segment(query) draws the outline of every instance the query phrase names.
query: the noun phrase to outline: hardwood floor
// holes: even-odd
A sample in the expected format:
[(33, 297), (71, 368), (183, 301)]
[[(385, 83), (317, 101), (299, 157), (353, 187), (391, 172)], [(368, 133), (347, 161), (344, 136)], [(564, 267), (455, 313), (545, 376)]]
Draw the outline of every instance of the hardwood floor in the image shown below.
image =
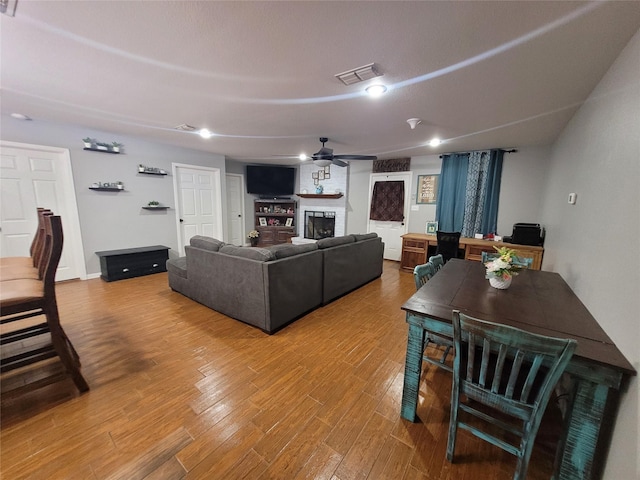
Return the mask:
[[(393, 262), (385, 262), (383, 277), (311, 313), (271, 336), (213, 311), (169, 289), (165, 273), (110, 283), (99, 280), (63, 282), (56, 287), (62, 323), (82, 359), (82, 371), (92, 390), (80, 397), (69, 379), (18, 397), (1, 399), (1, 478), (12, 479), (268, 479), (444, 479), (512, 479), (515, 457), (460, 431), (455, 465), (445, 461), (451, 375), (433, 366), (425, 366), (418, 411), (421, 422), (413, 424), (399, 418), (407, 328), (401, 304), (415, 292), (413, 277)], [(548, 430), (541, 430), (529, 469), (529, 479), (550, 478), (557, 419), (550, 419)]]

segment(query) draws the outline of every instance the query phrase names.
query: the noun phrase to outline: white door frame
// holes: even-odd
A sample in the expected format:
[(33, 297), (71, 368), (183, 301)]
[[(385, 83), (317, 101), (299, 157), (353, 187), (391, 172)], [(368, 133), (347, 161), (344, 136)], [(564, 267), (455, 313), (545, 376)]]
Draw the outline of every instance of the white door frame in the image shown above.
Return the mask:
[(218, 207), (214, 213), (217, 231), (224, 235), (222, 207), (223, 195), (221, 177), (221, 168), (207, 167), (198, 165), (194, 165), (178, 163), (172, 163), (173, 186), (174, 192), (174, 200), (176, 207), (176, 217), (175, 215), (178, 249), (179, 255), (184, 255), (184, 244), (181, 231), (180, 219), (182, 212), (182, 206), (178, 189), (178, 183), (177, 168), (185, 168), (210, 172), (213, 174), (215, 184), (218, 194)]
[[(241, 239), (246, 239), (246, 231), (245, 204), (245, 200), (243, 192), (241, 191), (239, 201), (240, 199), (240, 206), (242, 214), (241, 231), (240, 233)], [(239, 177), (240, 185), (244, 185), (244, 175), (235, 173), (225, 173), (226, 177)], [(229, 200), (227, 197), (227, 222), (229, 222)], [(229, 239), (225, 237), (224, 241), (229, 241)], [(227, 236), (228, 236), (230, 232), (227, 232)], [(227, 192), (228, 197), (228, 189)]]
[(69, 149), (63, 148), (23, 143), (0, 140), (0, 147), (13, 148), (51, 153), (59, 155), (61, 161), (58, 165), (63, 188), (64, 198), (60, 200), (64, 203), (66, 212), (63, 225), (65, 238), (66, 254), (72, 258), (75, 265), (75, 269), (78, 276), (81, 280), (87, 280), (87, 274), (79, 215)]

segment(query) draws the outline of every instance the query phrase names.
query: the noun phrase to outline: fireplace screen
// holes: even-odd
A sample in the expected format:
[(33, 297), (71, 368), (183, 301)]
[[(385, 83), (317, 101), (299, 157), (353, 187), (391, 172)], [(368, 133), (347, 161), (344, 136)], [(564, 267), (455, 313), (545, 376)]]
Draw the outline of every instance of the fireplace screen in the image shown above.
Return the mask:
[(314, 239), (320, 239), (330, 237), (334, 237), (335, 225), (335, 212), (305, 211), (305, 238)]

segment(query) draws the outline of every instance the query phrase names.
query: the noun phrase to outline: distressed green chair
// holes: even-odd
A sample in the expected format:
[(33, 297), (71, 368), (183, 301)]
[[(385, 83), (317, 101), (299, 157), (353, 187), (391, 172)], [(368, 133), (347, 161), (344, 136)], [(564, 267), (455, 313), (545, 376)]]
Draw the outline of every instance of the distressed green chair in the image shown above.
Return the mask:
[(444, 265), (444, 260), (443, 255), (440, 254), (429, 257), (429, 262), (431, 262), (434, 267), (436, 274)]
[[(476, 436), (516, 456), (517, 462), (514, 480), (524, 480), (535, 439), (544, 412), (554, 388), (565, 369), (576, 347), (576, 340), (553, 338), (531, 333), (509, 326), (484, 321), (453, 311), (454, 348), (455, 348), (449, 433), (446, 457), (453, 462), (458, 427), (468, 430)], [(520, 441), (511, 443), (480, 428), (478, 422), (466, 423), (460, 419), (460, 412), (470, 415), (518, 437)], [(469, 400), (490, 407), (481, 411), (475, 403), (471, 404), (460, 402), (463, 395)], [(499, 419), (486, 411), (503, 413)], [(505, 420), (504, 414), (513, 419), (513, 423)]]
[(413, 274), (416, 287), (416, 290), (419, 290), (428, 280), (434, 276), (436, 272), (434, 266), (430, 261), (425, 264), (417, 265), (414, 269)]
[[(452, 368), (446, 363), (447, 357), (453, 347), (453, 342), (449, 339), (431, 333), (425, 334), (425, 340), (423, 346), (423, 352), (425, 352), (430, 343), (441, 348), (437, 349), (442, 351), (440, 358), (435, 358), (431, 357), (426, 354), (423, 355), (423, 360), (451, 372)], [(414, 279), (417, 291), (430, 279), (436, 274), (436, 270), (432, 262), (430, 261), (425, 264), (419, 265), (414, 268)]]

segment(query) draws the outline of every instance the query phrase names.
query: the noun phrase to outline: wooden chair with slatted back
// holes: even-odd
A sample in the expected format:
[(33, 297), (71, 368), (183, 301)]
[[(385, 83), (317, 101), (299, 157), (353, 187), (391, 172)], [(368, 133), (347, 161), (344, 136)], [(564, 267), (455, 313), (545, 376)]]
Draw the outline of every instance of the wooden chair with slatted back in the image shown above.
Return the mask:
[[(538, 335), (505, 325), (483, 321), (454, 311), (453, 316), (454, 348), (455, 347), (449, 434), (446, 457), (449, 461), (453, 461), (457, 432), (459, 427), (469, 431), (476, 436), (516, 456), (518, 460), (514, 480), (524, 480), (536, 435), (544, 412), (554, 388), (565, 369), (576, 347), (576, 340), (555, 338)], [(460, 419), (461, 412), (505, 431), (519, 438), (519, 442), (510, 442), (479, 427), (478, 422), (468, 423)], [(481, 410), (477, 404), (461, 403), (462, 396), (489, 408)], [(507, 421), (506, 416), (515, 422)]]
[(436, 274), (444, 265), (444, 259), (442, 255), (441, 254), (437, 254), (438, 255), (430, 256), (428, 260), (433, 264)]
[(53, 214), (50, 210), (42, 208), (37, 208), (38, 223), (38, 227), (35, 235), (30, 247), (30, 257), (4, 257), (0, 258), (0, 281), (12, 280), (24, 278), (42, 279), (43, 269), (42, 257), (45, 238), (45, 230), (44, 217)]
[[(88, 385), (80, 372), (80, 358), (60, 324), (55, 291), (55, 277), (63, 246), (63, 232), (60, 216), (45, 216), (45, 237), (42, 262), (44, 263), (42, 280), (36, 279), (20, 279), (3, 281), (0, 286), (0, 304), (1, 314), (0, 321), (1, 325), (16, 324), (13, 330), (8, 329), (0, 335), (0, 341), (5, 352), (8, 350), (10, 354), (0, 359), (0, 371), (3, 373), (54, 357), (59, 357), (66, 373), (70, 375), (79, 391), (83, 392), (89, 389)], [(25, 339), (49, 334), (51, 342), (31, 349), (7, 349), (6, 345), (13, 344), (21, 345)], [(60, 380), (59, 375), (48, 379), (39, 379), (36, 386), (42, 386)], [(38, 316), (45, 316), (45, 322), (34, 325), (32, 321), (25, 321)]]
[(417, 265), (413, 270), (414, 280), (416, 286), (416, 290), (418, 290), (431, 278), (435, 275), (435, 268), (431, 262), (427, 262), (426, 264)]
[[(423, 360), (451, 372), (452, 368), (446, 362), (453, 345), (452, 341), (447, 338), (441, 337), (432, 333), (426, 333), (423, 347)], [(432, 262), (430, 261), (425, 264), (415, 266), (413, 273), (417, 291), (430, 279), (436, 274), (436, 270)], [(427, 348), (431, 344), (440, 348), (441, 352), (440, 358), (433, 358), (426, 354)]]

